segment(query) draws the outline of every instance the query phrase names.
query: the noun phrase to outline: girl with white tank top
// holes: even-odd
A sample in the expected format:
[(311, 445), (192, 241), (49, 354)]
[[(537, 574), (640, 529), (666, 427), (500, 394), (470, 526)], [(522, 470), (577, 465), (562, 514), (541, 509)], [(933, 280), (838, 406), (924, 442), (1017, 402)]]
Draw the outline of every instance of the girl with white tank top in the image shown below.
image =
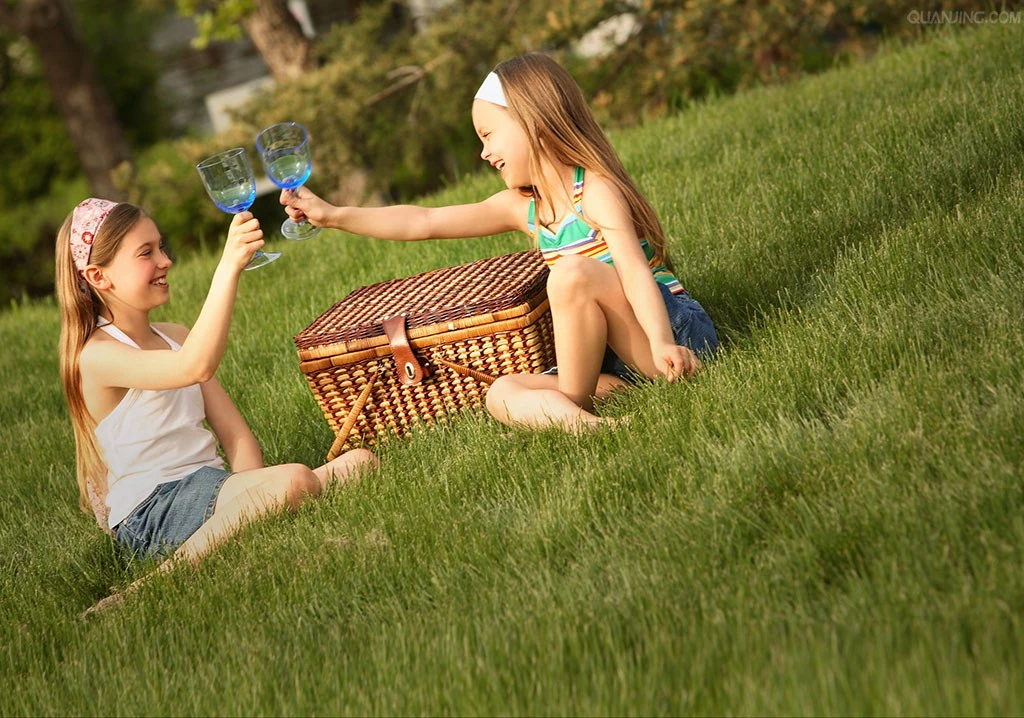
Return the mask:
[[(129, 204), (89, 198), (73, 209), (58, 234), (56, 250), (57, 288), (62, 320), (60, 369), (76, 441), (76, 468), (82, 508), (122, 544), (138, 555), (197, 559), (248, 520), (282, 506), (293, 508), (334, 481), (349, 479), (377, 461), (369, 451), (356, 450), (314, 470), (298, 463), (264, 467), (261, 451), (249, 427), (214, 375), (225, 351), (239, 277), (252, 255), (264, 244), (258, 221), (247, 211), (234, 217), (203, 308), (191, 330), (176, 324), (151, 324), (148, 313), (169, 301), (168, 272), (172, 264), (157, 226), (141, 209)], [(218, 441), (231, 471), (218, 453)]]
[[(129, 389), (116, 407), (100, 421), (95, 430), (96, 439), (108, 465), (106, 505), (109, 511), (108, 524), (112, 528), (131, 513), (160, 484), (182, 479), (203, 466), (224, 469), (224, 461), (218, 456), (216, 438), (205, 426), (205, 406), (199, 384), (167, 390)], [(109, 322), (98, 327), (115, 339), (137, 349), (142, 350), (129, 336)], [(153, 332), (167, 343), (171, 350), (178, 351), (181, 345), (154, 327)]]

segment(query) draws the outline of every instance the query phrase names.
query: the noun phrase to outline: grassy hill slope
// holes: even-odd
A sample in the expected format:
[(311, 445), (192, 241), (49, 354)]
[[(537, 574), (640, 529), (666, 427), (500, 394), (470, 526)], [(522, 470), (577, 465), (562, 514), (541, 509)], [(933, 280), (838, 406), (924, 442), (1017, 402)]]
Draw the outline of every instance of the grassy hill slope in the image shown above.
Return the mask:
[[(785, 87), (751, 91), (612, 138), (661, 215), (679, 275), (723, 330), (724, 354), (691, 384), (649, 384), (613, 401), (606, 412), (634, 415), (629, 430), (581, 437), (507, 430), (478, 414), (385, 448), (381, 473), (355, 488), (254, 526), (201, 565), (153, 581), (119, 611), (83, 623), (77, 615), (102, 595), (142, 574), (75, 506), (72, 444), (56, 371), (57, 312), (45, 301), (0, 315), (0, 488), (7, 497), (0, 525), (0, 713), (227, 713), (611, 713), (1020, 714), (1024, 709), (1021, 617), (1024, 613), (1024, 398), (1024, 120), (1024, 46), (1020, 29), (1009, 24), (954, 33)], [(268, 461), (320, 462), (331, 438), (298, 368), (290, 338), (341, 295), (362, 284), (526, 247), (524, 236), (401, 245), (335, 234), (302, 244), (280, 243), (285, 258), (245, 277), (221, 379), (253, 426)], [(192, 322), (217, 258), (184, 257), (171, 275), (174, 300), (159, 318)], [(428, 201), (474, 201), (498, 187), (494, 175), (480, 173)]]

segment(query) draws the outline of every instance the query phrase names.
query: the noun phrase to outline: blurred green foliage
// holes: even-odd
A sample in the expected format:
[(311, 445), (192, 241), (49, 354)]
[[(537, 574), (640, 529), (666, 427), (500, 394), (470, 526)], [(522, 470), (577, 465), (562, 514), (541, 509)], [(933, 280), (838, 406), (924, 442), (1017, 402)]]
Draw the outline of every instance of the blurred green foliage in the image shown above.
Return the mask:
[[(310, 187), (337, 203), (405, 201), (454, 182), (481, 165), (469, 113), (472, 96), (485, 74), (501, 60), (528, 51), (547, 51), (566, 66), (581, 85), (600, 122), (608, 127), (625, 126), (677, 110), (698, 99), (758, 84), (784, 81), (870, 55), (881, 41), (914, 38), (929, 28), (906, 20), (909, 12), (979, 10), (978, 4), (962, 1), (880, 0), (841, 2), (814, 0), (499, 0), (457, 0), (418, 26), (403, 4), (385, 0), (364, 0), (351, 23), (335, 25), (317, 39), (318, 69), (257, 96), (236, 118), (235, 126), (214, 138), (165, 140), (137, 153), (135, 165), (118, 178), (132, 200), (146, 208), (177, 247), (195, 245), (224, 233), (225, 217), (208, 202), (193, 167), (202, 157), (233, 146), (246, 146), (258, 167), (252, 139), (262, 126), (287, 119), (304, 123), (313, 135), (314, 170)], [(145, 26), (132, 33), (130, 52), (103, 55), (122, 69), (104, 68), (120, 112), (128, 110), (116, 98), (129, 96), (130, 77), (153, 77), (144, 49)], [(75, 169), (62, 152), (44, 152), (43, 142), (68, 145), (59, 131), (38, 126), (40, 160), (25, 160), (30, 169), (47, 165), (50, 176), (67, 178)], [(131, 15), (128, 1), (76, 0), (100, 37), (116, 37), (102, 18)], [(209, 11), (211, 27), (225, 24), (216, 12), (244, 12), (248, 0), (179, 0), (179, 10), (197, 16)], [(632, 26), (597, 55), (582, 54), (579, 39), (592, 32), (603, 33), (626, 16)], [(140, 125), (132, 136), (137, 143), (147, 143), (143, 127), (162, 127), (143, 102), (135, 108)], [(30, 172), (17, 180), (37, 197), (42, 185)], [(19, 102), (45, 104), (45, 97), (27, 93)], [(0, 228), (0, 247), (10, 244), (10, 228)], [(149, 0), (150, 14), (165, 0)]]
[[(52, 182), (73, 177), (78, 169), (78, 161), (61, 119), (56, 111), (51, 93), (43, 80), (36, 56), (28, 42), (8, 34), (0, 34), (0, 60), (3, 64), (3, 77), (0, 92), (0, 184), (5, 190), (0, 197), (0, 206), (5, 207), (19, 204), (47, 194)], [(0, 226), (1, 233), (6, 227)]]
[[(699, 98), (757, 84), (787, 80), (870, 54), (883, 38), (910, 38), (923, 30), (905, 19), (908, 12), (926, 8), (917, 0), (894, 0), (839, 4), (817, 0), (731, 1), (712, 0), (611, 2), (607, 0), (466, 0), (449, 5), (419, 28), (391, 2), (363, 2), (353, 23), (336, 26), (317, 40), (320, 69), (260, 95), (237, 116), (234, 128), (206, 141), (186, 140), (140, 158), (134, 177), (124, 179), (133, 199), (152, 212), (167, 234), (181, 244), (222, 231), (223, 217), (209, 206), (190, 166), (204, 156), (237, 144), (253, 149), (253, 138), (262, 126), (284, 120), (300, 121), (312, 131), (315, 168), (309, 186), (337, 203), (404, 201), (451, 183), (481, 165), (469, 114), (472, 96), (484, 75), (501, 60), (527, 51), (548, 51), (568, 68), (590, 98), (598, 119), (607, 126), (625, 126), (678, 109)], [(610, 45), (606, 54), (587, 57), (580, 52), (578, 39), (627, 11), (633, 19), (633, 30), (618, 46)], [(966, 7), (967, 3), (945, 2), (942, 9)]]
[(91, 51), (102, 83), (110, 96), (130, 144), (136, 148), (145, 147), (165, 137), (170, 128), (166, 115), (166, 109), (158, 87), (161, 70), (160, 58), (151, 50), (151, 38), (163, 13), (155, 9), (149, 9), (132, 0), (75, 0), (79, 32), (86, 47)]
[[(198, 49), (206, 48), (211, 41), (227, 41), (240, 40), (243, 36), (241, 20), (254, 9), (254, 0), (176, 0), (175, 7), (182, 16), (192, 18), (196, 25), (197, 33), (191, 44)], [(171, 4), (170, 0), (146, 0), (152, 4), (161, 3), (165, 5)]]
[[(88, 194), (87, 184), (79, 178), (80, 165), (33, 48), (26, 40), (5, 31), (0, 32), (0, 185), (4, 190), (0, 197), (0, 306), (24, 295), (37, 295), (52, 292), (53, 274), (52, 258), (55, 233), (72, 207)], [(130, 143), (137, 148), (153, 144), (166, 135), (167, 127), (157, 84), (161, 67), (148, 44), (159, 14), (137, 6), (132, 0), (74, 0), (73, 7), (78, 32), (94, 60), (101, 80), (107, 90)]]

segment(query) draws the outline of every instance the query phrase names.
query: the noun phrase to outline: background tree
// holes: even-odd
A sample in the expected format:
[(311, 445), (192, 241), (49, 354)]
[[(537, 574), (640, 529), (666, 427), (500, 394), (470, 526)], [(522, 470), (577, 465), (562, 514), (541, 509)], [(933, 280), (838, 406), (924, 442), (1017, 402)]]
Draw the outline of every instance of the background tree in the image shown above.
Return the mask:
[(244, 30), (263, 59), (273, 77), (280, 81), (294, 79), (314, 68), (313, 46), (290, 11), (285, 0), (177, 0), (178, 13), (195, 20), (198, 36), (194, 44), (198, 47), (203, 47), (212, 40), (238, 40)]
[(22, 0), (15, 4), (0, 2), (0, 25), (27, 39), (38, 54), (43, 74), (93, 193), (102, 197), (118, 199), (124, 195), (111, 178), (113, 170), (131, 158), (129, 147), (109, 97), (99, 80), (93, 61), (78, 35), (67, 6), (60, 0)]
[[(884, 37), (900, 41), (929, 29), (906, 20), (910, 11), (969, 9), (972, 0), (737, 0), (726, 7), (718, 0), (465, 0), (447, 3), (430, 0), (334, 0), (312, 47), (281, 0), (0, 0), (0, 211), (0, 305), (10, 297), (47, 292), (51, 289), (53, 234), (69, 208), (88, 191), (79, 174), (75, 149), (54, 106), (67, 92), (50, 93), (37, 31), (28, 40), (28, 18), (34, 12), (59, 13), (91, 54), (134, 155), (134, 164), (117, 173), (117, 186), (127, 189), (128, 198), (146, 207), (178, 247), (204, 243), (223, 231), (223, 215), (208, 201), (194, 172), (195, 161), (231, 145), (249, 146), (260, 127), (287, 118), (305, 123), (313, 133), (317, 168), (311, 187), (342, 204), (406, 201), (457, 180), (480, 166), (478, 142), (466, 124), (473, 91), (496, 62), (526, 51), (542, 50), (561, 61), (579, 82), (603, 126), (618, 127), (679, 110), (699, 98), (757, 84), (785, 80), (869, 55)], [(142, 15), (161, 18), (173, 11), (196, 19), (200, 44), (249, 35), (280, 82), (234, 113), (235, 125), (215, 137), (169, 137), (155, 98), (159, 71)], [(261, 21), (267, 31), (284, 28), (286, 40), (258, 43)], [(78, 71), (87, 55), (64, 57), (66, 67)], [(310, 0), (312, 16), (329, 1)], [(100, 130), (117, 126), (111, 119), (96, 125)]]
[[(52, 291), (54, 235), (70, 208), (93, 190), (88, 184), (74, 143), (43, 71), (42, 59), (32, 42), (9, 25), (0, 25), (0, 186), (4, 191), (0, 195), (0, 307), (14, 298), (46, 294)], [(75, 0), (62, 5), (89, 57), (93, 59), (98, 80), (107, 94), (135, 162), (141, 149), (165, 137), (169, 126), (159, 92), (159, 58), (153, 53), (150, 41), (160, 14), (140, 8), (136, 0)], [(16, 7), (7, 0), (0, 0), (7, 11)]]

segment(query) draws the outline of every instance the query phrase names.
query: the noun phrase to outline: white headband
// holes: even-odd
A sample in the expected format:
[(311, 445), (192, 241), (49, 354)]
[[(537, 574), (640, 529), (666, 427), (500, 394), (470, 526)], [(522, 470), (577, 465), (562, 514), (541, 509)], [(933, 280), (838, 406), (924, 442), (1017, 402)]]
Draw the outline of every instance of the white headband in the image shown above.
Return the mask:
[(508, 104), (505, 98), (500, 79), (496, 73), (490, 72), (486, 77), (473, 99), (483, 100), (507, 108)]

